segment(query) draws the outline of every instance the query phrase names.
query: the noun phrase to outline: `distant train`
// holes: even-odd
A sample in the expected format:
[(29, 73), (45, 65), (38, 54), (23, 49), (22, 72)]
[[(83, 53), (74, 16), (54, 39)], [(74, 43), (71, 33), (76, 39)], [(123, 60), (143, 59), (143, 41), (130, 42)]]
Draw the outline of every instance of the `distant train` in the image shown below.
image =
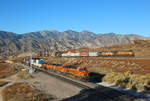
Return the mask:
[(49, 70), (55, 71), (59, 71), (61, 73), (66, 74), (64, 75), (70, 74), (83, 79), (87, 79), (88, 77), (88, 72), (86, 68), (87, 67), (73, 66), (69, 65), (65, 66), (63, 66), (59, 64), (49, 64), (45, 63), (43, 59), (37, 58), (24, 58), (23, 63), (24, 63), (31, 66), (36, 66), (38, 68), (44, 69), (48, 71)]
[(78, 52), (72, 53), (73, 52), (64, 53), (60, 53), (58, 52), (54, 55), (57, 57), (134, 57), (134, 52), (131, 50), (120, 50), (116, 51), (109, 51), (95, 52)]

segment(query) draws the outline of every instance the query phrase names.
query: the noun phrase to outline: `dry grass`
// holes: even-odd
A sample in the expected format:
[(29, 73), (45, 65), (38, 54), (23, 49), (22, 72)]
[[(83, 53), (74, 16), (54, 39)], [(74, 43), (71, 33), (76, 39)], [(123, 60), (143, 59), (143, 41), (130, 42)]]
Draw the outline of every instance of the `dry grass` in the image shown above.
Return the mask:
[(55, 64), (63, 64), (67, 62), (69, 60), (65, 58), (50, 57), (45, 59), (44, 58), (45, 62)]
[(20, 71), (20, 73), (19, 71), (17, 75), (18, 79), (26, 79), (24, 80), (29, 79), (34, 77), (32, 75), (27, 72), (29, 71)]
[(17, 71), (14, 67), (13, 65), (10, 65), (6, 63), (0, 63), (0, 79), (7, 77), (16, 73), (17, 73)]
[(132, 73), (133, 72), (128, 71), (124, 73), (119, 73), (113, 72), (108, 74), (103, 78), (103, 82), (113, 83), (118, 86), (120, 86), (124, 88), (129, 88), (133, 90), (139, 90), (144, 92), (148, 92), (149, 94), (150, 90), (150, 74), (144, 75), (145, 76), (141, 75), (137, 75)]
[(2, 96), (4, 100), (5, 101), (49, 101), (50, 99), (51, 98), (47, 95), (42, 93), (34, 88), (30, 87), (28, 84), (22, 83), (16, 83), (12, 85), (7, 87), (6, 88), (2, 90)]

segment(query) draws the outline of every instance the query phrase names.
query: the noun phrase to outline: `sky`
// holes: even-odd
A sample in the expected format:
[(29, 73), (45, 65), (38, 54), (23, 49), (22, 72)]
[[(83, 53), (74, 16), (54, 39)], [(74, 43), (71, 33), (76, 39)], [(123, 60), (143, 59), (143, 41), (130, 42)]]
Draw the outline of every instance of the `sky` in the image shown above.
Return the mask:
[(83, 30), (87, 30), (96, 33), (107, 33), (112, 32), (120, 34), (136, 34), (144, 36), (150, 36), (150, 0), (0, 0), (0, 30), (12, 32), (20, 34), (24, 33), (37, 31), (42, 30), (56, 30), (60, 31), (71, 30), (77, 31), (79, 32)]

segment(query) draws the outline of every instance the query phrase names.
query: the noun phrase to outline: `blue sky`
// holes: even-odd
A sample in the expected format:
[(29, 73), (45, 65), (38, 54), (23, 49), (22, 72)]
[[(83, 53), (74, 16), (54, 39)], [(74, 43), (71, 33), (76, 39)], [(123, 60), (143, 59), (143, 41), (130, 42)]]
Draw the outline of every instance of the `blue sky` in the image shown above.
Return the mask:
[(21, 33), (32, 32), (42, 30), (50, 30), (52, 29), (60, 31), (69, 30), (73, 30), (77, 31), (88, 30), (92, 32), (99, 33), (107, 33), (112, 32), (120, 34), (137, 34), (145, 36), (150, 36), (150, 0), (0, 0), (0, 30), (9, 31), (17, 33)]

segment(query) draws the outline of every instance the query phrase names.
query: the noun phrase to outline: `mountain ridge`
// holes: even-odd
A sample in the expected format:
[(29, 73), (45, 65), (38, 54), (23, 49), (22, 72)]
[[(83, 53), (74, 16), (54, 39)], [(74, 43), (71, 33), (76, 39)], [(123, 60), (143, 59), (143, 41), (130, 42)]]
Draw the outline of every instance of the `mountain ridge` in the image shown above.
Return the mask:
[(54, 30), (49, 30), (51, 31), (45, 30), (41, 30), (41, 31), (25, 33), (26, 34), (18, 34), (10, 32), (2, 31), (0, 31), (0, 55), (3, 56), (8, 56), (17, 55), (25, 53), (37, 53), (47, 51), (45, 52), (50, 52), (56, 50), (63, 50), (81, 48), (85, 47), (92, 48), (97, 48), (115, 45), (131, 42), (133, 40), (149, 40), (150, 38), (132, 34), (124, 35), (114, 33), (100, 34), (96, 34), (92, 32), (84, 30), (84, 31), (79, 32), (71, 30), (67, 30), (63, 32), (61, 32)]

